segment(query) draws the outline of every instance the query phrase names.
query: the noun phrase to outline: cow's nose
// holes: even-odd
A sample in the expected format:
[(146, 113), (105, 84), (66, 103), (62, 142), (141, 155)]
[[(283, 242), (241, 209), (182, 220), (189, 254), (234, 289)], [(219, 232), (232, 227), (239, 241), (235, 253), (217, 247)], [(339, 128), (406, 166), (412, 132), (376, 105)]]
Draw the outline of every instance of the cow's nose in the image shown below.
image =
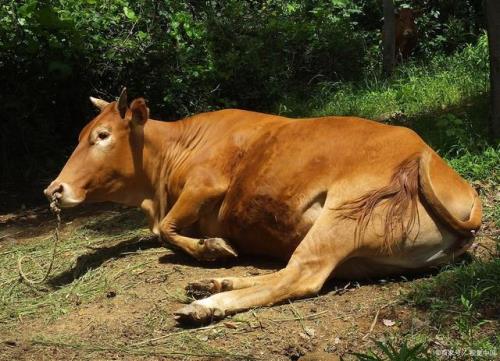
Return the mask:
[(51, 183), (44, 191), (45, 196), (51, 201), (54, 194), (56, 194), (56, 197), (60, 198), (61, 195), (64, 190), (64, 188), (63, 183), (60, 183), (55, 181)]

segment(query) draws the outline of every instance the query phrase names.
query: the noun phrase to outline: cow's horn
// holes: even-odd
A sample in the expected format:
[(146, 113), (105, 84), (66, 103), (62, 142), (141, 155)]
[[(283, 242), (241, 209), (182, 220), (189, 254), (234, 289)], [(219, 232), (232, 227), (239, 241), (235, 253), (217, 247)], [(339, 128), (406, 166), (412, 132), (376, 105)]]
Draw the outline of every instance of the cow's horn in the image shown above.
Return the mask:
[(93, 105), (99, 109), (102, 110), (110, 103), (106, 101), (98, 98), (90, 97), (89, 98)]
[(127, 96), (126, 87), (123, 87), (119, 98), (117, 104), (117, 108), (120, 114), (121, 118), (124, 118), (128, 107), (127, 100)]

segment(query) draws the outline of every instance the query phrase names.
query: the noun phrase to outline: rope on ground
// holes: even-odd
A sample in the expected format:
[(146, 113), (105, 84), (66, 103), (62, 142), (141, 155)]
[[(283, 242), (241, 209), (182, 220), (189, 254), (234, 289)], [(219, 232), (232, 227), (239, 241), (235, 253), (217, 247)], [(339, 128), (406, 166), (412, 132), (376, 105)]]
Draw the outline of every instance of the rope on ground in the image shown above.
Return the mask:
[(19, 275), (21, 280), (27, 283), (28, 285), (33, 286), (40, 284), (46, 281), (50, 274), (52, 270), (56, 254), (57, 249), (57, 245), (59, 241), (59, 234), (61, 222), (60, 214), (61, 210), (58, 203), (58, 199), (54, 193), (50, 206), (51, 211), (55, 214), (57, 221), (56, 227), (54, 233), (52, 254), (50, 263), (44, 277), (39, 280), (30, 279), (23, 270), (22, 264), (25, 259), (29, 258), (31, 259), (40, 265), (32, 256), (28, 255), (24, 255), (18, 258), (17, 266)]

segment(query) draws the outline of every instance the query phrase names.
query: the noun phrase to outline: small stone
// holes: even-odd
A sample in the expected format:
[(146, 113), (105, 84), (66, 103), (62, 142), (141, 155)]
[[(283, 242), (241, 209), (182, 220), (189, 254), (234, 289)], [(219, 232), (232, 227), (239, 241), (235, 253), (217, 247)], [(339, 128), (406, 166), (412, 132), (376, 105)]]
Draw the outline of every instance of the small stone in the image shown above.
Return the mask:
[(382, 322), (385, 326), (390, 327), (391, 327), (395, 325), (395, 322), (391, 320), (387, 319), (383, 319)]
[(112, 290), (111, 290), (107, 292), (106, 295), (107, 298), (114, 298), (116, 295), (116, 291)]
[(312, 328), (305, 328), (305, 331), (308, 336), (312, 338), (313, 337), (315, 336), (315, 330)]

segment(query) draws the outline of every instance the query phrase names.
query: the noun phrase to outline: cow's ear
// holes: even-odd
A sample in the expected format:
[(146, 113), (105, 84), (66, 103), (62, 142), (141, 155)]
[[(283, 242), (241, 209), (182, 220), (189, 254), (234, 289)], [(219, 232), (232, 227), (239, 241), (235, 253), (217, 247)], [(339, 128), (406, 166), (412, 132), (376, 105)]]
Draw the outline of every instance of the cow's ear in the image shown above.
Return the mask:
[(127, 92), (125, 87), (124, 87), (121, 92), (120, 96), (116, 104), (117, 109), (122, 119), (124, 119), (128, 107), (127, 102)]
[(133, 123), (138, 125), (142, 125), (146, 122), (149, 117), (149, 109), (146, 105), (146, 101), (142, 98), (138, 98), (133, 101), (130, 108), (132, 115), (132, 121)]
[(98, 108), (98, 109), (102, 111), (102, 110), (110, 103), (106, 101), (98, 98), (90, 97), (89, 98), (90, 100), (94, 106)]

